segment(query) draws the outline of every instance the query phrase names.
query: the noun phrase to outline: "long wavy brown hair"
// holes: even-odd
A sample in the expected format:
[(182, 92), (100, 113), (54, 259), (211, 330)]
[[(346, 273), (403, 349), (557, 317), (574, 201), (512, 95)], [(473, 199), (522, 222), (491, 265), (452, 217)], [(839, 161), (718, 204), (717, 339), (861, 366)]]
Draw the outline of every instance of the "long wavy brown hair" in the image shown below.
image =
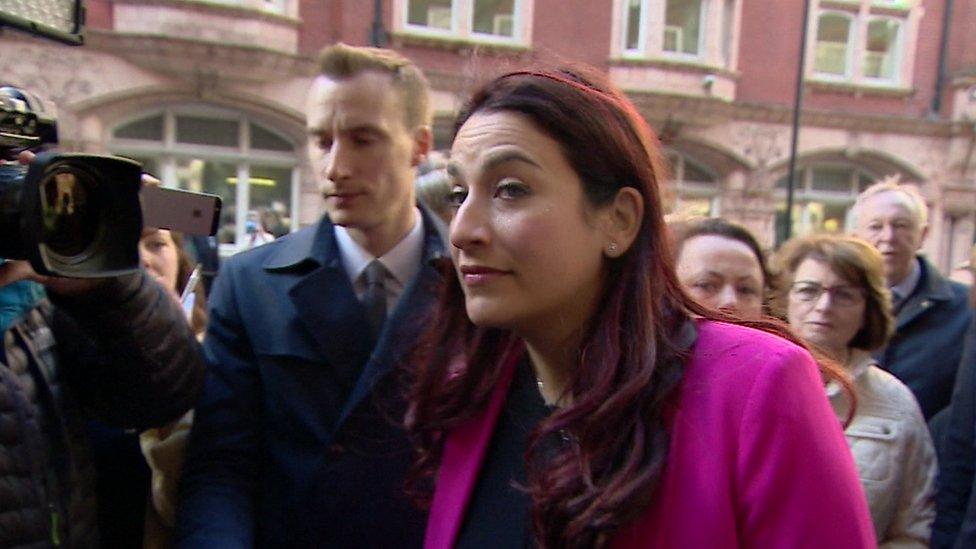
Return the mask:
[[(665, 176), (659, 142), (632, 104), (600, 75), (586, 68), (512, 72), (490, 82), (474, 95), (455, 121), (455, 132), (476, 112), (510, 111), (524, 115), (560, 145), (565, 156), (582, 181), (586, 198), (594, 207), (610, 202), (622, 187), (632, 187), (642, 195), (645, 213), (636, 241), (620, 258), (606, 260), (606, 283), (596, 312), (583, 328), (576, 369), (568, 389), (569, 403), (535, 427), (525, 454), (534, 538), (541, 547), (588, 547), (605, 545), (619, 529), (637, 520), (653, 501), (668, 456), (669, 438), (664, 418), (681, 380), (688, 351), (679, 345), (679, 333), (693, 317), (732, 320), (697, 305), (682, 289), (677, 279), (658, 188)], [(482, 412), (500, 375), (499, 359), (518, 337), (507, 330), (475, 326), (467, 317), (462, 289), (452, 269), (444, 267), (445, 283), (428, 329), (414, 356), (406, 424), (418, 450), (407, 487), (428, 502), (447, 432)], [(803, 345), (782, 323), (762, 321), (746, 323)], [(576, 443), (553, 450), (539, 442), (568, 432)]]

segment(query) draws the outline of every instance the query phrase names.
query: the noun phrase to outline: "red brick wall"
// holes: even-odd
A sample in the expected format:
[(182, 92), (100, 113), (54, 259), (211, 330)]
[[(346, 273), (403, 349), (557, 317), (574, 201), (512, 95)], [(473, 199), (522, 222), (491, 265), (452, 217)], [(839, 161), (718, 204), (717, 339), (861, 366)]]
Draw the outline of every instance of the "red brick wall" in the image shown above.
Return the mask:
[(795, 86), (796, 71), (802, 22), (802, 0), (743, 0), (739, 47), (739, 69), (741, 76), (737, 88), (737, 99), (744, 102), (792, 105)]
[(84, 3), (86, 10), (86, 27), (96, 29), (103, 29), (107, 30), (113, 28), (112, 9), (111, 0), (88, 0)]

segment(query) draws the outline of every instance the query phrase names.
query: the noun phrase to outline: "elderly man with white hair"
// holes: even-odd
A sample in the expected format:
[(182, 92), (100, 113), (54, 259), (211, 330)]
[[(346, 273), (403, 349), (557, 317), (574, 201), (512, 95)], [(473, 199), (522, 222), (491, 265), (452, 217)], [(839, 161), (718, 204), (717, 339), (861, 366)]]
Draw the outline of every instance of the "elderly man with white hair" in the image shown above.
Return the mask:
[(892, 293), (893, 311), (896, 317), (895, 333), (887, 346), (875, 356), (882, 366), (904, 382), (913, 392), (927, 421), (948, 406), (958, 365), (961, 358), (962, 342), (972, 314), (967, 305), (967, 286), (947, 279), (926, 259), (918, 254), (928, 230), (928, 212), (924, 199), (913, 185), (898, 184), (897, 180), (889, 179), (873, 185), (860, 194), (852, 210), (854, 234), (875, 246), (882, 253), (887, 284)]

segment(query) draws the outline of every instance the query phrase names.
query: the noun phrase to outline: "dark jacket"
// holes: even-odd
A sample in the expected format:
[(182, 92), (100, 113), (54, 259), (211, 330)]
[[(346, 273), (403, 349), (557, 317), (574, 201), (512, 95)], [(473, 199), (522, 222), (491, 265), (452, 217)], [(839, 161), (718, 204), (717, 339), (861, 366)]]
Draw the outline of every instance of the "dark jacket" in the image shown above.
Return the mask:
[(976, 403), (976, 320), (973, 320), (966, 338), (964, 354), (960, 366), (949, 412), (949, 422), (944, 439), (940, 465), (939, 486), (936, 501), (937, 513), (933, 528), (931, 545), (933, 549), (939, 549), (976, 547), (976, 473)]
[(391, 371), (422, 327), (417, 321), (431, 305), (441, 277), (431, 262), (444, 258), (443, 226), (425, 211), (424, 264), (405, 290), (374, 345), (365, 312), (344, 270), (330, 220), (230, 258), (222, 267), (210, 299), (209, 326), (204, 345), (209, 371), (204, 395), (196, 409), (181, 485), (177, 527), (181, 547), (409, 547), (421, 544), (425, 518), (404, 497), (401, 484), (412, 453), (403, 431), (393, 424), (402, 410)]
[(965, 285), (945, 279), (927, 259), (918, 257), (922, 275), (915, 290), (902, 306), (897, 315), (895, 333), (886, 347), (875, 355), (881, 367), (895, 375), (912, 390), (927, 421), (949, 404), (962, 351), (962, 342), (973, 314), (968, 306), (968, 289)]
[(193, 405), (203, 381), (203, 364), (196, 341), (183, 318), (178, 304), (143, 273), (116, 279), (82, 298), (54, 298), (56, 307), (44, 300), (4, 334), (4, 360), (0, 370), (0, 547), (46, 547), (59, 544), (71, 547), (93, 547), (99, 542), (95, 523), (94, 476), (83, 421), (89, 413), (123, 427), (141, 429), (170, 422)]

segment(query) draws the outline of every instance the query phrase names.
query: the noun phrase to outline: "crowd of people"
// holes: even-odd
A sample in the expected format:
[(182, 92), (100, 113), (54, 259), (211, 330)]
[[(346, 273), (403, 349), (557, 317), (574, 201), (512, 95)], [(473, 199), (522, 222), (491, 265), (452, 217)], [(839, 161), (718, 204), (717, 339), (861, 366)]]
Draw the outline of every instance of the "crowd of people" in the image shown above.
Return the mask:
[(473, 93), (456, 119), (454, 143), (439, 169), (418, 175), (432, 148), (430, 89), (420, 68), (394, 51), (336, 45), (323, 50), (306, 105), (309, 157), (327, 212), (318, 223), (228, 258), (207, 292), (192, 283), (192, 266), (180, 234), (147, 227), (140, 248), (145, 273), (99, 282), (39, 278), (19, 261), (0, 266), (0, 283), (32, 279), (47, 285), (48, 300), (28, 305), (17, 285), (21, 316), (6, 333), (0, 411), (30, 418), (1, 434), (0, 546), (293, 547), (975, 547), (976, 541), (976, 293), (944, 276), (919, 253), (927, 230), (927, 207), (916, 188), (885, 179), (862, 192), (853, 208), (850, 235), (801, 235), (769, 253), (748, 229), (719, 218), (666, 220), (661, 191), (666, 175), (661, 143), (630, 101), (600, 73), (583, 67), (526, 69), (497, 76)]

